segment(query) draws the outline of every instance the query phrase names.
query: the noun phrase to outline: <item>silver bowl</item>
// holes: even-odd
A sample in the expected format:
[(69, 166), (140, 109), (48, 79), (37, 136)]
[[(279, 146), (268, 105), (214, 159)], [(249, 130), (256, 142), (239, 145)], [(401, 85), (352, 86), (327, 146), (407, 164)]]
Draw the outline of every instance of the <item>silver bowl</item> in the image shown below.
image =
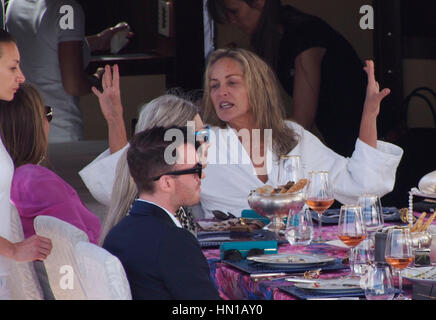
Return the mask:
[(277, 194), (262, 194), (252, 191), (248, 197), (248, 203), (251, 208), (252, 209), (262, 216), (269, 218), (282, 218), (280, 219), (287, 218), (290, 210), (296, 211), (300, 211), (304, 204), (305, 199), (303, 190), (301, 190), (293, 193)]
[(432, 235), (428, 232), (414, 232), (412, 233), (411, 234), (411, 240), (413, 249), (428, 248), (432, 247), (431, 246), (432, 240)]

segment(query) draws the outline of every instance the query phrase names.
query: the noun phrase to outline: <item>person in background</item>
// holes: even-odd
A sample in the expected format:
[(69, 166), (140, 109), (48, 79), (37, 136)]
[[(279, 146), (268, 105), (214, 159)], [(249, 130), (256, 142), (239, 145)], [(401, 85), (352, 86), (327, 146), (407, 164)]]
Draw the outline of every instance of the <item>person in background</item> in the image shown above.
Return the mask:
[(316, 126), (328, 147), (343, 156), (350, 157), (355, 147), (355, 142), (358, 135), (367, 82), (361, 59), (347, 40), (322, 19), (305, 13), (289, 5), (281, 5), (280, 0), (208, 0), (208, 8), (215, 21), (221, 23), (231, 23), (250, 37), (251, 49), (266, 61), (273, 69), (286, 93), (292, 97), (291, 119), (310, 131)]
[(22, 224), (25, 238), (35, 235), (34, 220), (39, 215), (53, 216), (69, 223), (84, 231), (91, 242), (96, 244), (101, 232), (101, 226), (99, 218), (86, 208), (81, 201), (76, 191), (67, 183), (52, 171), (42, 166), (47, 150), (48, 135), (53, 114), (51, 107), (45, 106), (36, 88), (28, 84), (22, 84), (16, 93), (13, 101), (0, 101), (0, 135), (6, 149), (11, 156), (15, 167), (11, 188), (11, 200), (18, 210)]
[[(128, 215), (121, 220), (108, 234), (102, 247), (119, 258), (127, 274), (133, 299), (163, 300), (172, 299), (194, 300), (207, 299), (215, 300), (220, 299), (217, 289), (211, 279), (208, 264), (195, 237), (181, 226), (175, 215), (179, 207), (196, 205), (200, 200), (201, 180), (204, 176), (195, 146), (187, 140), (187, 128), (169, 128), (155, 127), (136, 134), (130, 144), (127, 154), (127, 160), (130, 172), (137, 186), (139, 197), (134, 202)], [(175, 141), (165, 141), (166, 133), (172, 134), (169, 130), (174, 130), (183, 135), (183, 139), (177, 136)], [(169, 159), (166, 154), (169, 147), (175, 159)]]
[[(380, 90), (374, 76), (374, 65), (372, 61), (367, 61), (365, 69), (368, 76), (368, 86), (361, 121), (359, 135), (355, 142), (356, 146), (351, 158), (345, 158), (327, 147), (316, 137), (295, 122), (284, 120), (284, 110), (275, 73), (271, 69), (261, 58), (254, 53), (243, 49), (220, 49), (211, 54), (205, 73), (203, 120), (211, 126), (211, 134), (208, 164), (205, 169), (206, 177), (202, 183), (201, 205), (207, 216), (212, 217), (211, 211), (218, 210), (240, 216), (242, 210), (249, 208), (247, 200), (250, 191), (266, 185), (277, 186), (279, 156), (284, 155), (301, 155), (301, 160), (307, 171), (329, 171), (329, 179), (336, 200), (342, 203), (355, 203), (360, 195), (369, 193), (381, 196), (391, 191), (395, 181), (396, 170), (403, 154), (403, 150), (395, 145), (377, 140), (377, 127), (376, 123), (382, 99), (390, 93), (389, 89)], [(231, 154), (233, 160), (237, 154), (237, 163), (226, 162), (222, 163), (219, 159), (228, 159)], [(240, 133), (246, 131), (254, 140), (243, 139)], [(217, 159), (212, 158), (213, 154), (217, 155)], [(267, 139), (269, 131), (271, 139)]]
[(51, 126), (49, 143), (76, 141), (83, 138), (83, 121), (79, 106), (79, 97), (91, 93), (91, 87), (100, 83), (100, 71), (90, 76), (84, 71), (91, 57), (90, 52), (110, 49), (111, 40), (114, 35), (129, 28), (127, 24), (118, 25), (91, 36), (85, 36), (85, 15), (81, 6), (74, 0), (38, 0), (34, 1), (20, 0), (10, 0), (6, 12), (6, 25), (9, 31), (17, 40), (17, 44), (22, 56), (22, 68), (28, 82), (36, 86), (43, 96), (44, 103), (53, 107), (56, 115)]
[[(10, 194), (12, 179), (14, 171), (14, 164), (3, 143), (3, 139), (0, 139), (0, 214), (1, 218), (0, 229), (0, 277), (8, 276), (10, 272), (10, 262), (6, 257), (20, 262), (33, 261), (38, 259), (43, 260), (50, 254), (52, 247), (51, 240), (46, 238), (35, 235), (18, 243), (13, 243), (8, 240), (11, 235), (11, 214), (13, 214), (13, 206), (10, 201)], [(16, 91), (25, 80), (25, 78), (20, 68), (20, 56), (14, 38), (7, 32), (0, 28), (0, 101), (9, 101), (13, 99)], [(0, 299), (10, 299), (10, 293), (8, 289), (2, 287), (0, 290)]]
[[(93, 87), (93, 91), (99, 99), (99, 103), (108, 125), (109, 149), (105, 151), (79, 172), (80, 176), (90, 192), (96, 200), (108, 207), (108, 212), (103, 221), (102, 233), (100, 239), (101, 244), (110, 229), (126, 215), (131, 205), (138, 195), (138, 191), (128, 169), (126, 157), (128, 145), (127, 136), (123, 116), (123, 106), (121, 100), (119, 80), (119, 66), (105, 66), (105, 72), (102, 79), (103, 92)], [(185, 126), (192, 120), (197, 135), (205, 130), (197, 106), (188, 100), (175, 95), (178, 91), (155, 98), (141, 107), (138, 121), (135, 128), (135, 133), (158, 126), (164, 127), (179, 126)], [(193, 221), (190, 211), (186, 208), (180, 211), (181, 216), (188, 215), (188, 221)], [(195, 230), (195, 224), (189, 222), (187, 226), (190, 230)]]

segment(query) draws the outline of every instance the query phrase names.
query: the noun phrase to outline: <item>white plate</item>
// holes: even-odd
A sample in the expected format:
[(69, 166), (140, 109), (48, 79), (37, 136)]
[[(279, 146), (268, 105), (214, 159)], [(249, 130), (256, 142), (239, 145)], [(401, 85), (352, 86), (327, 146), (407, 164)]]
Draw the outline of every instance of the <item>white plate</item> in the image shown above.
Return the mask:
[(363, 290), (360, 285), (360, 279), (330, 279), (326, 280), (320, 280), (314, 283), (298, 283), (294, 285), (301, 289), (327, 293), (347, 293), (362, 292)]
[(430, 267), (420, 267), (406, 268), (402, 273), (403, 278), (407, 279), (412, 282), (420, 283), (425, 284), (432, 284), (432, 285), (436, 284), (436, 266), (432, 266)]
[(318, 255), (314, 254), (315, 255), (295, 254), (272, 254), (266, 255), (252, 256), (247, 258), (247, 260), (253, 261), (258, 263), (262, 263), (272, 265), (284, 265), (288, 266), (293, 265), (297, 266), (310, 265), (322, 264), (332, 262), (336, 260), (336, 258), (322, 255)]

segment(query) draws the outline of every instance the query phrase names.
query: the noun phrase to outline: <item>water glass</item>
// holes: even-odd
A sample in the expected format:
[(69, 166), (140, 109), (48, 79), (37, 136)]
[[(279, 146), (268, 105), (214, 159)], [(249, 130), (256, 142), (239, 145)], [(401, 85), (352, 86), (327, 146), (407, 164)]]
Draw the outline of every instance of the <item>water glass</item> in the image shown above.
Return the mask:
[(385, 263), (376, 263), (378, 264), (373, 264), (368, 267), (367, 272), (363, 278), (364, 285), (365, 291), (365, 296), (367, 300), (392, 300), (394, 296), (395, 291), (393, 279), (389, 265)]
[(303, 166), (301, 160), (301, 156), (297, 155), (281, 155), (280, 160), (278, 171), (278, 183), (277, 187), (284, 185), (291, 181), (296, 183), (304, 177)]
[(314, 231), (312, 217), (309, 210), (304, 208), (299, 211), (295, 211), (291, 210), (288, 217), (287, 222), (285, 233), (286, 238), (291, 245), (307, 245), (311, 243), (313, 239)]
[(352, 252), (354, 255), (354, 267), (353, 265), (354, 271), (353, 270), (352, 273), (362, 275), (366, 273), (369, 267), (374, 260), (374, 256), (371, 254), (372, 252), (370, 241), (369, 242), (367, 238), (360, 243), (360, 244), (356, 246)]

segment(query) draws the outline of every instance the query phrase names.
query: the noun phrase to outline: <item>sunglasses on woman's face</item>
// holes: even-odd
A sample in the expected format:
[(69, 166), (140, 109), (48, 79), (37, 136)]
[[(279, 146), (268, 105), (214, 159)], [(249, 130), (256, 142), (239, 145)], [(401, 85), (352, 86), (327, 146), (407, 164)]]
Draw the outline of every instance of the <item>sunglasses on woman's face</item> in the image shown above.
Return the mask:
[(49, 123), (50, 121), (51, 123), (51, 121), (53, 117), (53, 110), (51, 106), (45, 106), (45, 115)]
[(162, 176), (167, 175), (179, 175), (194, 174), (198, 174), (198, 176), (201, 180), (202, 172), (202, 165), (201, 163), (197, 163), (193, 168), (184, 170), (174, 171), (167, 172), (151, 179), (154, 181), (155, 181), (159, 180)]

